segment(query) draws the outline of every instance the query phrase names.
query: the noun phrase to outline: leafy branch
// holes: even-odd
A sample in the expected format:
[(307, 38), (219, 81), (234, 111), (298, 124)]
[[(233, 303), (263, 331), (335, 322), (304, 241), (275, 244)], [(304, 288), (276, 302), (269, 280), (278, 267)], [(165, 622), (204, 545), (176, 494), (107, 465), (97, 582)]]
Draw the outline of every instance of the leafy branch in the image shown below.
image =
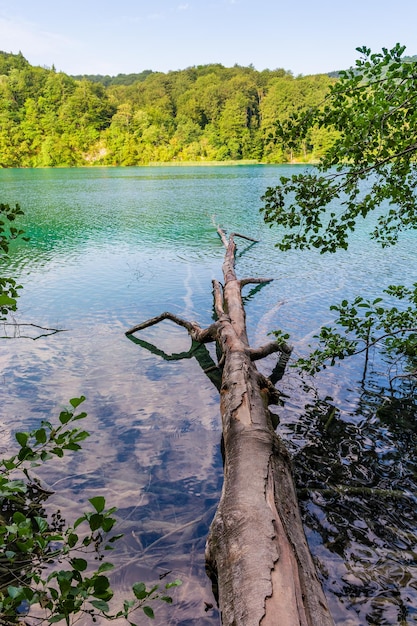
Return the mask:
[[(16, 218), (23, 215), (23, 212), (18, 204), (13, 207), (7, 204), (0, 203), (0, 260), (8, 257), (11, 241), (21, 237), (23, 238), (24, 231), (14, 225)], [(16, 311), (17, 305), (18, 291), (22, 286), (18, 285), (14, 279), (7, 277), (0, 277), (0, 321), (5, 320), (10, 311)]]
[(318, 347), (306, 358), (301, 358), (294, 364), (302, 370), (313, 375), (329, 365), (334, 365), (337, 360), (342, 360), (346, 357), (365, 353), (367, 362), (370, 350), (379, 345), (386, 355), (393, 357), (404, 356), (408, 358), (409, 368), (413, 373), (415, 366), (414, 362), (417, 357), (417, 282), (412, 289), (401, 286), (390, 286), (382, 292), (402, 302), (407, 306), (383, 306), (383, 298), (377, 298), (371, 301), (358, 295), (351, 304), (345, 299), (338, 305), (334, 305), (329, 308), (339, 314), (333, 327), (322, 327), (319, 334), (314, 337), (318, 340)]
[[(84, 614), (97, 621), (98, 616), (107, 620), (125, 618), (132, 626), (131, 615), (140, 607), (147, 617), (154, 618), (154, 611), (150, 604), (157, 600), (171, 603), (172, 599), (166, 591), (181, 584), (178, 580), (167, 583), (161, 591), (158, 584), (148, 589), (141, 581), (132, 586), (133, 598), (123, 601), (123, 609), (111, 611), (108, 603), (114, 595), (106, 573), (113, 569), (113, 563), (103, 560), (102, 550), (110, 550), (122, 534), (111, 534), (117, 519), (113, 517), (116, 508), (106, 508), (105, 497), (99, 496), (89, 499), (91, 509), (83, 513), (71, 526), (67, 526), (58, 511), (49, 520), (43, 508), (44, 501), (51, 495), (33, 475), (33, 469), (54, 458), (61, 458), (69, 451), (78, 451), (89, 434), (75, 423), (87, 416), (85, 412), (76, 412), (86, 398), (82, 397), (70, 399), (71, 408), (60, 412), (58, 426), (53, 426), (49, 421), (42, 421), (40, 427), (30, 432), (17, 432), (15, 438), (20, 448), (16, 454), (0, 461), (0, 612), (0, 623), (7, 625), (16, 624), (18, 615), (27, 614), (36, 606), (34, 614), (30, 613), (31, 623), (70, 623), (71, 618)], [(89, 561), (90, 554), (101, 564), (94, 570)], [(58, 567), (50, 567), (54, 562)]]
[(417, 228), (416, 192), (417, 172), (415, 163), (417, 115), (417, 94), (415, 88), (417, 62), (402, 62), (403, 47), (398, 44), (391, 50), (383, 49), (382, 53), (374, 54), (366, 47), (358, 48), (363, 57), (356, 62), (356, 67), (341, 73), (340, 78), (330, 89), (326, 103), (306, 113), (296, 114), (278, 129), (280, 139), (290, 142), (306, 136), (313, 127), (333, 129), (338, 136), (319, 162), (317, 170), (280, 178), (280, 185), (267, 189), (262, 210), (267, 224), (284, 226), (285, 232), (277, 244), (280, 250), (317, 248), (322, 253), (347, 248), (350, 234), (355, 230), (358, 219), (364, 219), (379, 207), (389, 205), (389, 209), (378, 216), (376, 225), (370, 235), (384, 246), (395, 244), (401, 231), (407, 228)]

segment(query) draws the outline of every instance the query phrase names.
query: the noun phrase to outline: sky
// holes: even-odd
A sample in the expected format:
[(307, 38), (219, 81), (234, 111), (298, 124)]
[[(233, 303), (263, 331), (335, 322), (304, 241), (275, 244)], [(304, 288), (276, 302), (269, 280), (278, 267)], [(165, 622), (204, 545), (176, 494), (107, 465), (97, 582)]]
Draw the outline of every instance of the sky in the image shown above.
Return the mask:
[(382, 47), (391, 48), (398, 42), (406, 46), (406, 54), (417, 54), (416, 26), (417, 22), (417, 0), (406, 0), (396, 3), (392, 0), (244, 0), (94, 0), (0, 0), (0, 50), (16, 53), (20, 51), (31, 64), (55, 68), (68, 74), (99, 74), (138, 73), (146, 69), (165, 72), (212, 63), (220, 63), (227, 67), (237, 64), (243, 66), (253, 65), (257, 70), (283, 68), (299, 76), (343, 69), (352, 66), (359, 55), (355, 48), (365, 45), (377, 53)]

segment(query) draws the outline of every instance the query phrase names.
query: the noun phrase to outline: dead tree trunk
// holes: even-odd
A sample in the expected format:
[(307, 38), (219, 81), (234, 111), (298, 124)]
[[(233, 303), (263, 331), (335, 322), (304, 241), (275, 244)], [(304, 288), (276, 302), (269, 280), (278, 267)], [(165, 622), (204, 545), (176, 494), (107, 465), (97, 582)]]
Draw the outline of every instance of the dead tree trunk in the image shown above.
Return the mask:
[(210, 327), (203, 329), (195, 322), (189, 322), (169, 313), (165, 313), (130, 329), (126, 334), (130, 335), (164, 319), (169, 319), (186, 328), (193, 340), (200, 343), (216, 341), (220, 351), (219, 367), (221, 371), (220, 403), (224, 444), (224, 481), (221, 499), (210, 529), (206, 547), (206, 564), (218, 600), (223, 626), (331, 626), (333, 622), (304, 534), (293, 481), (289, 455), (273, 427), (269, 405), (279, 403), (280, 394), (270, 380), (257, 371), (255, 361), (273, 352), (290, 353), (290, 348), (282, 343), (273, 342), (257, 349), (251, 348), (247, 336), (245, 314), (241, 293), (243, 285), (264, 283), (270, 280), (250, 278), (238, 280), (235, 273), (235, 237), (243, 235), (231, 234), (228, 239), (220, 227), (218, 231), (226, 249), (223, 267), (224, 284), (213, 281), (215, 311), (217, 319)]

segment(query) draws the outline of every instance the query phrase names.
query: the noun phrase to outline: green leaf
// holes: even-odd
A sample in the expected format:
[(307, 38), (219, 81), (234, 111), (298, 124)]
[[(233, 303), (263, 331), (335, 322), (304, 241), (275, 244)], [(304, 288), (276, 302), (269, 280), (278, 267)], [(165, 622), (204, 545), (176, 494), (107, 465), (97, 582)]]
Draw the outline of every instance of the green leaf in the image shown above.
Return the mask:
[(78, 431), (73, 437), (73, 441), (77, 441), (76, 442), (85, 440), (87, 438), (91, 435), (90, 434), (88, 431)]
[(113, 543), (123, 537), (125, 535), (122, 533), (115, 535), (111, 537), (108, 541), (109, 543)]
[(105, 498), (102, 496), (96, 496), (96, 497), (89, 499), (89, 501), (98, 513), (100, 513), (104, 510), (105, 506)]
[(100, 575), (95, 577), (93, 582), (94, 588), (96, 592), (100, 592), (107, 591), (109, 587), (109, 579), (105, 576)]
[(27, 520), (26, 516), (22, 513), (20, 511), (16, 511), (13, 515), (13, 520), (16, 524), (20, 524), (26, 522)]
[(82, 412), (73, 417), (74, 421), (78, 420), (83, 419), (88, 416), (86, 412)]
[(133, 592), (135, 596), (138, 600), (142, 600), (146, 598), (148, 595), (145, 584), (142, 582), (138, 582), (140, 583), (135, 583), (132, 587)]
[(93, 600), (91, 601), (90, 602), (92, 606), (93, 606), (100, 611), (107, 613), (109, 610), (109, 605), (103, 600)]
[(135, 600), (125, 600), (123, 604), (125, 616), (129, 611), (131, 609), (135, 606), (136, 602)]
[(78, 540), (78, 535), (74, 533), (70, 533), (68, 536), (67, 541), (69, 548), (72, 548), (77, 544)]
[(7, 470), (11, 470), (15, 468), (16, 467), (16, 463), (11, 459), (7, 460), (3, 460), (3, 464), (4, 466)]
[(102, 563), (98, 569), (98, 572), (101, 573), (103, 572), (112, 570), (114, 567), (115, 566), (111, 563), (109, 563), (105, 562), (107, 563)]
[(38, 526), (40, 532), (43, 533), (47, 531), (48, 529), (48, 523), (44, 518), (37, 516), (34, 518)]
[(17, 302), (17, 300), (8, 296), (4, 294), (0, 294), (0, 306), (6, 306), (10, 307), (11, 306), (15, 306)]
[(182, 581), (179, 579), (177, 579), (173, 581), (168, 583), (165, 585), (165, 589), (169, 589), (175, 587), (181, 586), (182, 585)]
[(86, 521), (86, 516), (84, 515), (80, 517), (74, 522), (74, 529), (78, 527), (79, 525), (85, 521)]
[(103, 519), (104, 519), (103, 515), (96, 513), (90, 516), (88, 520), (90, 528), (92, 531), (96, 531), (102, 527)]
[(9, 597), (13, 599), (16, 599), (22, 595), (22, 587), (8, 586), (7, 589)]
[(22, 461), (33, 455), (33, 451), (30, 447), (22, 446), (18, 454), (18, 458), (21, 462)]
[(73, 408), (77, 408), (77, 407), (86, 400), (85, 396), (81, 396), (78, 398), (74, 398), (70, 399), (70, 403)]
[(69, 450), (76, 451), (81, 449), (81, 446), (78, 444), (74, 443), (70, 443), (65, 445), (62, 447), (66, 450)]
[(76, 571), (81, 572), (86, 570), (88, 565), (86, 560), (84, 559), (79, 558), (75, 558), (70, 560), (71, 565)]
[(47, 439), (47, 437), (46, 432), (44, 428), (41, 428), (34, 432), (37, 443), (42, 443), (40, 444), (46, 443)]
[(110, 518), (106, 517), (103, 521), (102, 524), (102, 528), (104, 532), (109, 532), (113, 527), (116, 521), (114, 518)]
[(152, 619), (154, 619), (154, 613), (153, 609), (149, 606), (145, 606), (143, 607), (142, 607), (144, 612), (146, 616)]
[(71, 412), (67, 411), (62, 411), (59, 416), (59, 420), (61, 424), (65, 424), (69, 422), (73, 416)]
[(25, 432), (17, 432), (15, 435), (15, 437), (17, 441), (22, 448), (25, 447), (29, 439), (29, 433)]

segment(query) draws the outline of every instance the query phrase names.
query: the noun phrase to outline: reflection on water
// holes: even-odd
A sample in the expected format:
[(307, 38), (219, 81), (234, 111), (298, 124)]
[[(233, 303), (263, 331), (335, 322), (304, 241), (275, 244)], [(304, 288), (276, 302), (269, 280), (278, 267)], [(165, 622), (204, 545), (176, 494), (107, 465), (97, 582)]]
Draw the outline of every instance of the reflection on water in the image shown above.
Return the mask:
[[(188, 353), (192, 344), (184, 331), (167, 322), (140, 333), (141, 346), (123, 335), (129, 327), (167, 310), (207, 326), (212, 320), (211, 278), (221, 278), (223, 247), (212, 227), (212, 214), (226, 227), (261, 239), (237, 260), (238, 275), (272, 277), (277, 280), (246, 298), (248, 329), (253, 346), (267, 342), (269, 330), (280, 328), (291, 334), (296, 356), (303, 354), (319, 326), (332, 320), (328, 305), (358, 292), (375, 298), (383, 284), (416, 282), (414, 235), (406, 235), (397, 249), (381, 251), (359, 230), (350, 252), (321, 256), (315, 252), (281, 254), (273, 248), (275, 233), (263, 224), (259, 211), (261, 194), (289, 169), (270, 166), (204, 168), (111, 168), (56, 170), (0, 170), (3, 202), (20, 202), (31, 241), (15, 245), (7, 271), (24, 284), (16, 320), (66, 330), (50, 337), (2, 341), (0, 355), (1, 449), (9, 449), (15, 429), (29, 429), (45, 417), (53, 421), (68, 398), (85, 394), (90, 436), (82, 452), (44, 469), (43, 480), (56, 491), (51, 507), (60, 507), (68, 519), (75, 519), (89, 497), (102, 493), (119, 510), (120, 526), (125, 535), (114, 555), (116, 566), (114, 581), (122, 597), (136, 580), (152, 582), (170, 571), (185, 582), (175, 593), (174, 607), (158, 606), (156, 624), (211, 626), (220, 623), (204, 568), (204, 541), (220, 494), (222, 479), (218, 395), (215, 386), (203, 373), (196, 357), (170, 360), (166, 355)], [(417, 622), (416, 531), (416, 411), (413, 389), (394, 394), (383, 387), (383, 377), (370, 379), (365, 390), (360, 385), (363, 361), (350, 361), (317, 379), (317, 395), (301, 388), (293, 370), (288, 370), (279, 385), (289, 397), (282, 410), (279, 431), (292, 451), (308, 539), (321, 570), (332, 610), (338, 624), (389, 624)], [(258, 366), (268, 375), (276, 364), (272, 355)], [(382, 370), (382, 364), (376, 359), (373, 370)]]
[(383, 624), (413, 624), (417, 618), (417, 538), (416, 533), (417, 467), (415, 453), (417, 442), (417, 406), (415, 400), (415, 390), (403, 389), (400, 400), (387, 389), (364, 389), (355, 413), (342, 415), (333, 404), (330, 397), (323, 400), (316, 397), (314, 402), (306, 405), (302, 421), (287, 425), (297, 440), (304, 439), (304, 445), (295, 447), (294, 464), (303, 516), (310, 540), (320, 561), (331, 601), (331, 607), (342, 623), (360, 623)]

